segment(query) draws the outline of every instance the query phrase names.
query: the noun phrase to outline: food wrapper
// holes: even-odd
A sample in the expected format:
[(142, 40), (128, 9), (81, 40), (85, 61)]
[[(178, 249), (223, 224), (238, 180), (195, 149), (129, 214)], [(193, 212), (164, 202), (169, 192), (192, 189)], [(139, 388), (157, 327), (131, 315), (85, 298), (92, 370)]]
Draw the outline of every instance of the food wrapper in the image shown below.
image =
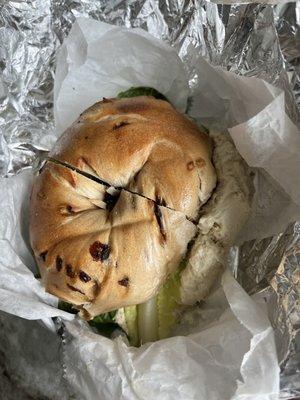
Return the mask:
[(28, 209), (29, 198), (33, 177), (32, 171), (24, 171), (24, 172), (9, 179), (1, 178), (1, 185), (0, 200), (2, 205), (0, 213), (0, 238), (1, 243), (0, 262), (0, 273), (1, 277), (0, 292), (0, 307), (2, 311), (8, 312), (26, 319), (43, 319), (47, 325), (55, 327), (50, 318), (58, 316), (69, 319), (73, 319), (73, 315), (57, 309), (58, 303), (58, 299), (50, 294), (46, 293), (40, 281), (34, 277), (34, 273), (38, 273), (29, 244), (28, 227), (29, 220)]
[[(228, 129), (239, 151), (255, 172), (255, 193), (252, 215), (231, 255), (229, 266), (250, 293), (261, 292), (249, 297), (227, 270), (223, 277), (221, 287), (206, 300), (204, 306), (195, 310), (193, 315), (185, 318), (178, 327), (177, 336), (136, 349), (128, 347), (124, 338), (106, 339), (92, 332), (86, 323), (58, 309), (56, 298), (44, 292), (42, 285), (33, 276), (35, 267), (28, 242), (28, 201), (33, 174), (31, 168), (2, 181), (0, 292), (0, 309), (28, 319), (42, 319), (49, 328), (54, 329), (51, 317), (59, 316), (64, 345), (63, 352), (65, 376), (79, 399), (146, 398), (275, 399), (279, 391), (279, 362), (286, 359), (293, 338), (291, 334), (297, 315), (296, 307), (292, 308), (290, 294), (292, 289), (294, 301), (298, 300), (297, 287), (297, 225), (287, 226), (299, 217), (299, 193), (294, 181), (295, 171), (299, 170), (299, 159), (292, 147), (298, 144), (299, 132), (290, 119), (296, 120), (297, 112), (284, 78), (267, 77), (280, 88), (269, 85), (260, 79), (235, 75), (209, 64), (200, 53), (214, 64), (208, 46), (201, 52), (196, 42), (183, 35), (172, 49), (140, 29), (130, 30), (82, 18), (78, 18), (59, 53), (54, 89), (56, 129), (45, 129), (41, 140), (32, 146), (29, 141), (16, 149), (25, 156), (18, 165), (30, 165), (33, 152), (42, 158), (61, 131), (73, 121), (83, 109), (105, 96), (109, 97), (130, 86), (143, 85), (153, 86), (167, 96), (181, 112), (187, 103), (189, 114), (210, 128)], [(4, 166), (9, 174), (18, 169), (13, 147), (8, 146)], [(160, 34), (156, 33), (157, 20), (148, 23), (148, 30), (157, 37), (166, 39), (167, 35), (163, 19)], [(215, 23), (219, 18), (215, 6), (207, 4), (206, 22)], [(270, 9), (259, 9), (257, 16), (257, 25), (270, 17)], [(265, 238), (271, 235), (277, 235), (254, 247), (248, 242), (240, 246), (245, 240)], [(270, 259), (279, 271), (270, 279), (271, 287), (263, 283), (271, 272)], [(276, 348), (273, 330), (266, 316), (267, 308), (275, 329)], [(220, 28), (216, 37), (222, 43), (225, 31)], [(274, 161), (273, 154), (280, 154), (280, 165)], [(197, 40), (208, 45), (207, 35)], [(267, 249), (268, 258), (257, 259)], [(248, 269), (241, 269), (249, 255)], [(288, 313), (293, 316), (293, 321), (283, 317)], [(284, 281), (287, 276), (291, 278), (293, 285)], [(113, 36), (113, 52), (108, 45)], [(56, 4), (53, 12), (58, 12), (60, 6)], [(282, 326), (286, 326), (284, 342)], [(281, 299), (276, 298), (276, 293), (280, 293)], [(264, 43), (266, 49), (271, 43)]]
[(66, 323), (65, 348), (66, 375), (78, 394), (87, 399), (167, 399), (237, 399), (274, 399), (279, 390), (279, 370), (275, 348), (273, 332), (261, 303), (252, 300), (242, 289), (228, 271), (222, 278), (222, 289), (208, 300), (203, 310), (195, 310), (194, 315), (189, 315), (187, 320), (183, 320), (178, 328), (178, 336), (152, 343), (146, 344), (139, 348), (128, 347), (122, 338), (118, 338), (113, 341), (99, 336), (89, 330), (84, 322)]
[(267, 318), (265, 306), (259, 298), (251, 299), (234, 279), (229, 271), (224, 274), (221, 288), (208, 299), (204, 308), (195, 309), (193, 316), (188, 314), (178, 327), (178, 336), (151, 344), (146, 344), (139, 348), (128, 347), (126, 340), (122, 337), (111, 340), (92, 332), (87, 323), (63, 311), (57, 309), (57, 300), (53, 295), (46, 294), (40, 282), (34, 278), (33, 273), (35, 267), (29, 250), (26, 229), (28, 222), (25, 218), (29, 214), (27, 209), (33, 171), (27, 170), (1, 183), (3, 188), (1, 199), (3, 206), (0, 220), (8, 224), (1, 229), (1, 289), (0, 293), (1, 309), (27, 319), (42, 319), (50, 329), (53, 325), (49, 317), (60, 316), (64, 328), (64, 360), (65, 374), (78, 398), (95, 399), (127, 398), (132, 399), (147, 398), (152, 399), (176, 397), (186, 399), (211, 397), (217, 399), (226, 393), (226, 398), (239, 399), (250, 398), (254, 395), (261, 399), (269, 399), (279, 391), (279, 370), (273, 331)]

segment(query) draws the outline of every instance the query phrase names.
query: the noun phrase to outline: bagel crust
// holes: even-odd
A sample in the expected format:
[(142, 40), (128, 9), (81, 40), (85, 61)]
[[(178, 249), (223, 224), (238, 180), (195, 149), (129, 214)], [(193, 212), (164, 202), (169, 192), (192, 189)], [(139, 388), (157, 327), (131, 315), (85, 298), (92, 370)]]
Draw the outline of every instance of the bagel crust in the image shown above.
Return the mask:
[(115, 100), (105, 100), (94, 105), (83, 113), (75, 123), (64, 132), (49, 155), (55, 159), (73, 166), (107, 182), (115, 187), (122, 187), (143, 195), (157, 202), (179, 211), (192, 218), (196, 218), (201, 205), (207, 201), (216, 184), (216, 176), (214, 168), (211, 162), (212, 152), (212, 146), (209, 136), (201, 132), (195, 123), (175, 110), (168, 102), (144, 96), (132, 98)]
[(89, 319), (99, 314), (123, 307), (142, 303), (154, 296), (170, 274), (175, 270), (186, 252), (188, 244), (196, 233), (196, 226), (191, 220), (197, 219), (201, 207), (209, 198), (216, 184), (215, 170), (211, 162), (212, 147), (209, 137), (200, 131), (194, 123), (176, 111), (169, 103), (148, 96), (118, 100), (112, 99), (99, 102), (84, 112), (61, 137), (50, 154), (50, 158), (34, 182), (30, 205), (30, 240), (47, 291), (80, 308), (82, 317)]

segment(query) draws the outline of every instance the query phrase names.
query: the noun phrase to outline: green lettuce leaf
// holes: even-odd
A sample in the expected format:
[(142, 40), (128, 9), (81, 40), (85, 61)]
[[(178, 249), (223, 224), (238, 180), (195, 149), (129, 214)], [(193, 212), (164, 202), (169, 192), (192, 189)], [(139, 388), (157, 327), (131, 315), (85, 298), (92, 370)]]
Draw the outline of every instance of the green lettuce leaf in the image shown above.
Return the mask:
[[(98, 333), (102, 334), (103, 336), (110, 337), (113, 332), (117, 329), (120, 329), (119, 325), (116, 323), (114, 319), (116, 314), (116, 311), (110, 311), (112, 312), (105, 313), (97, 316), (92, 320), (88, 322), (90, 326), (91, 326), (96, 329)], [(58, 306), (58, 308), (62, 310), (73, 314), (76, 314), (80, 311), (73, 306), (73, 305), (64, 301), (59, 301)]]
[(88, 322), (90, 326), (91, 326), (96, 329), (99, 333), (103, 335), (103, 336), (110, 337), (112, 334), (116, 329), (120, 329), (119, 325), (115, 322), (116, 311), (112, 311), (97, 316), (92, 319), (92, 320)]
[(138, 346), (144, 343), (166, 338), (170, 336), (172, 329), (175, 325), (178, 319), (179, 313), (181, 307), (180, 302), (180, 275), (186, 264), (184, 260), (175, 272), (171, 274), (166, 282), (156, 296), (144, 303), (134, 306), (124, 308), (125, 317), (128, 333), (129, 341), (132, 346)]
[(172, 329), (177, 321), (178, 315), (178, 311), (180, 307), (180, 276), (181, 270), (177, 270), (171, 275), (157, 295), (158, 328), (158, 338), (163, 339), (169, 337)]
[[(178, 312), (180, 309), (180, 274), (186, 263), (182, 262), (179, 267), (174, 273), (170, 275), (168, 279), (156, 296), (144, 303), (134, 306), (130, 306), (123, 308), (124, 312), (129, 342), (133, 346), (139, 346), (144, 343), (150, 342), (169, 337), (172, 329), (176, 323), (178, 318)], [(92, 320), (88, 322), (90, 326), (94, 328), (101, 334), (107, 337), (111, 337), (111, 335), (115, 330), (120, 328), (115, 319), (117, 311), (112, 311), (97, 316)], [(69, 303), (63, 301), (59, 301), (58, 308), (67, 312), (75, 314), (79, 311)]]
[(117, 95), (117, 98), (121, 99), (122, 98), (128, 98), (142, 96), (152, 96), (158, 99), (164, 100), (169, 102), (169, 100), (162, 94), (155, 89), (150, 87), (144, 87), (140, 86), (142, 87), (132, 87), (125, 91), (121, 92)]
[(67, 302), (60, 300), (58, 303), (58, 309), (68, 312), (72, 314), (77, 314), (79, 311), (76, 309), (75, 309), (73, 305)]
[(89, 321), (90, 326), (94, 327), (97, 331), (100, 334), (108, 338), (111, 338), (111, 336), (116, 329), (121, 329), (119, 325), (118, 324), (114, 322), (108, 323), (94, 323), (93, 320), (91, 321)]
[(97, 324), (100, 324), (111, 323), (115, 322), (116, 311), (112, 311), (96, 316), (92, 321), (91, 319), (90, 324), (94, 324), (91, 326), (97, 326)]
[(139, 339), (138, 331), (137, 318), (137, 306), (129, 306), (124, 308), (124, 312), (128, 333), (128, 337), (129, 343), (133, 346), (138, 346), (140, 342)]
[(155, 341), (159, 339), (158, 334), (158, 325), (159, 325), (157, 309), (157, 295), (144, 303), (138, 305), (137, 308), (138, 313), (137, 314), (137, 321), (139, 338), (140, 344), (142, 344)]

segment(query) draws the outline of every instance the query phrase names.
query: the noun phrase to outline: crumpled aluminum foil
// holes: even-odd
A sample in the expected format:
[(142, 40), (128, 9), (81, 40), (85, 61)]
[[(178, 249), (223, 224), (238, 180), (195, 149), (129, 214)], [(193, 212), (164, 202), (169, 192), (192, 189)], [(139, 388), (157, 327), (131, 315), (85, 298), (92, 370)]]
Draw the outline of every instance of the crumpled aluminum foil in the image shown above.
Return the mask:
[[(0, 7), (0, 118), (0, 170), (2, 176), (9, 176), (31, 166), (53, 143), (53, 81), (56, 51), (68, 33), (75, 17), (85, 16), (110, 23), (146, 29), (153, 35), (175, 46), (189, 70), (191, 90), (197, 82), (197, 72), (193, 70), (195, 52), (188, 52), (191, 45), (212, 63), (242, 75), (259, 77), (285, 90), (287, 113), (297, 125), (300, 121), (300, 3), (289, 3), (273, 6), (261, 4), (219, 5), (205, 1), (151, 0), (118, 1), (68, 0), (21, 0), (2, 3)], [(250, 294), (258, 293), (264, 297), (269, 306), (270, 314), (278, 341), (278, 354), (282, 364), (281, 385), (281, 398), (294, 398), (300, 394), (299, 372), (300, 366), (300, 316), (299, 305), (300, 224), (296, 222), (276, 237), (246, 243), (239, 248), (234, 249), (237, 278)]]

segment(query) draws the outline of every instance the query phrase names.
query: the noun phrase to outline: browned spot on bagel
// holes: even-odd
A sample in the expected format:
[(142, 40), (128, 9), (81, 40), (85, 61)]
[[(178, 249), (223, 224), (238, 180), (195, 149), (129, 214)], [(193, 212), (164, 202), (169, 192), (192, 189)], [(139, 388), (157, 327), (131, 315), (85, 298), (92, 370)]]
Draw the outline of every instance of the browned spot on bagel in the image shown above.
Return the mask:
[(131, 201), (132, 209), (135, 210), (137, 206), (136, 201), (136, 196), (132, 195), (134, 196), (131, 196)]
[(127, 121), (121, 121), (116, 123), (115, 123), (112, 129), (115, 130), (116, 130), (124, 126), (129, 125), (129, 122)]
[(39, 255), (41, 259), (45, 262), (47, 253), (49, 252), (47, 250), (41, 253), (39, 254), (41, 255)]
[(39, 191), (37, 194), (37, 197), (42, 200), (46, 198), (46, 196), (43, 191)]
[(78, 307), (80, 310), (81, 315), (83, 319), (88, 321), (92, 319), (92, 317), (90, 313), (85, 309), (82, 307)]
[(61, 271), (63, 265), (63, 261), (61, 257), (58, 255), (56, 258), (56, 268), (58, 272)]
[(66, 270), (66, 275), (70, 277), (70, 278), (74, 278), (75, 276), (75, 271), (74, 273), (73, 268), (71, 264), (67, 264), (65, 268)]
[(190, 171), (194, 169), (195, 165), (193, 161), (191, 161), (187, 163), (187, 169)]
[(126, 275), (124, 278), (118, 281), (118, 284), (122, 286), (127, 287), (129, 286), (129, 279)]
[(101, 285), (100, 283), (95, 281), (94, 284), (93, 289), (93, 293), (95, 299), (99, 294), (101, 290)]
[(135, 98), (134, 100), (130, 100), (119, 102), (116, 103), (116, 109), (121, 113), (136, 113), (147, 110), (149, 107), (147, 103), (143, 100)]
[(64, 205), (59, 208), (59, 211), (61, 215), (67, 215), (65, 216), (73, 215), (75, 213), (71, 205)]
[(205, 167), (206, 163), (204, 159), (200, 158), (199, 157), (196, 161), (196, 165), (201, 168)]
[(69, 214), (73, 214), (74, 212), (71, 205), (67, 205), (66, 209)]
[(79, 294), (85, 295), (85, 293), (79, 289), (69, 284), (67, 284), (68, 288), (72, 290), (73, 291), (81, 293)]

